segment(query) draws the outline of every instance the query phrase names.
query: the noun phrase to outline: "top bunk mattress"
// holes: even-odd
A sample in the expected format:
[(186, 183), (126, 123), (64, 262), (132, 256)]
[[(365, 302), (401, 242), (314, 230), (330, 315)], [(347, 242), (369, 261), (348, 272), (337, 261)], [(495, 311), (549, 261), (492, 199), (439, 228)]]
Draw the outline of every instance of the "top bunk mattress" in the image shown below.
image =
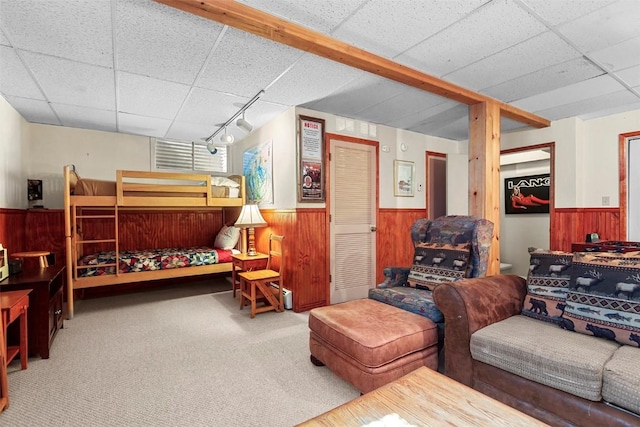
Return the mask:
[[(78, 196), (117, 196), (116, 181), (108, 181), (92, 179), (79, 178), (73, 189), (73, 195)], [(212, 177), (212, 197), (217, 198), (236, 198), (240, 197), (240, 189), (241, 177), (237, 175), (233, 175), (228, 178), (220, 177)], [(165, 192), (160, 195), (163, 197), (193, 197), (192, 193), (173, 193)], [(135, 196), (159, 196), (159, 193), (149, 192), (136, 192)], [(126, 191), (124, 195), (130, 195)]]

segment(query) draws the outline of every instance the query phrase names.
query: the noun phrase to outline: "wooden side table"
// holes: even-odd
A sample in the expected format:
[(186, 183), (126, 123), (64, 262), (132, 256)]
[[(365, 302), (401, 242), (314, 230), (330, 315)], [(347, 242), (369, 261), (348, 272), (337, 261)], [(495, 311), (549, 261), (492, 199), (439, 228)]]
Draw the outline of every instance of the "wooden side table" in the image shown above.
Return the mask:
[(258, 269), (265, 269), (269, 255), (258, 253), (252, 257), (245, 253), (244, 253), (242, 254), (238, 254), (232, 255), (233, 268), (232, 269), (233, 297), (235, 298), (236, 294), (236, 289), (238, 289), (240, 284), (239, 280), (237, 278), (237, 274), (236, 270), (243, 271), (250, 271)]
[[(14, 346), (6, 347), (6, 356), (5, 365), (8, 365), (15, 357), (19, 353), (20, 355), (21, 369), (27, 369), (28, 357), (28, 347), (27, 310), (29, 306), (29, 295), (32, 290), (20, 290), (16, 291), (2, 292), (0, 295), (0, 307), (2, 315), (2, 325), (5, 336), (9, 325), (18, 318), (20, 323), (19, 346)], [(6, 345), (6, 341), (1, 345)]]
[(37, 257), (39, 260), (39, 264), (41, 268), (50, 266), (48, 265), (47, 257), (51, 253), (48, 251), (28, 251), (24, 252), (17, 252), (10, 255), (13, 258), (22, 258)]

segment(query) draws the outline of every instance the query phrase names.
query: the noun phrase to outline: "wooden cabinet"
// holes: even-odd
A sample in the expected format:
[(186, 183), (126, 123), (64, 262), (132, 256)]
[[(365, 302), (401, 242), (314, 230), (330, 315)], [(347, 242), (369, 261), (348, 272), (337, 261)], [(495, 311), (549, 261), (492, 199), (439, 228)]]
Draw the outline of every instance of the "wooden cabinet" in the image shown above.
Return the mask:
[[(51, 266), (44, 268), (34, 268), (25, 270), (17, 275), (11, 276), (0, 283), (0, 292), (27, 289), (33, 289), (29, 296), (28, 321), (28, 339), (29, 354), (33, 355), (38, 354), (43, 358), (49, 358), (50, 349), (58, 330), (63, 328), (64, 315), (63, 311), (64, 285), (65, 279), (64, 266)], [(14, 336), (9, 333), (8, 340), (15, 340)]]

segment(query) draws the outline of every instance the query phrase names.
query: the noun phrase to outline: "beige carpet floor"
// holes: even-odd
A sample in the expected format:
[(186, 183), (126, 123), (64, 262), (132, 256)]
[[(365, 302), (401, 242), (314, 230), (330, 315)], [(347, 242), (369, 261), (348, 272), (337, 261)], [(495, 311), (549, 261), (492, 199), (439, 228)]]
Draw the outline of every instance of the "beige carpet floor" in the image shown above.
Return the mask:
[(238, 298), (234, 299), (230, 291), (211, 293), (220, 286), (197, 282), (122, 295), (78, 301), (74, 318), (66, 321), (53, 343), (50, 359), (30, 358), (28, 369), (23, 371), (15, 360), (9, 367), (10, 407), (0, 415), (0, 426), (289, 426), (303, 421), (359, 396), (356, 389), (336, 377), (325, 367), (315, 367), (309, 362), (307, 313), (267, 312), (250, 319), (248, 308), (240, 311)]

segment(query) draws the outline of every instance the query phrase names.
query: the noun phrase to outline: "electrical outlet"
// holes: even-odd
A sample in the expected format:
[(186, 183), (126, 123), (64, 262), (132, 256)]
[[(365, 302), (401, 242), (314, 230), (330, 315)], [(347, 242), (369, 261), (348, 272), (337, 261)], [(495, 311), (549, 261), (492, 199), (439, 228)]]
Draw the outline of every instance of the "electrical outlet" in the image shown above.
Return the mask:
[(602, 206), (609, 206), (610, 202), (610, 200), (609, 196), (602, 196)]

